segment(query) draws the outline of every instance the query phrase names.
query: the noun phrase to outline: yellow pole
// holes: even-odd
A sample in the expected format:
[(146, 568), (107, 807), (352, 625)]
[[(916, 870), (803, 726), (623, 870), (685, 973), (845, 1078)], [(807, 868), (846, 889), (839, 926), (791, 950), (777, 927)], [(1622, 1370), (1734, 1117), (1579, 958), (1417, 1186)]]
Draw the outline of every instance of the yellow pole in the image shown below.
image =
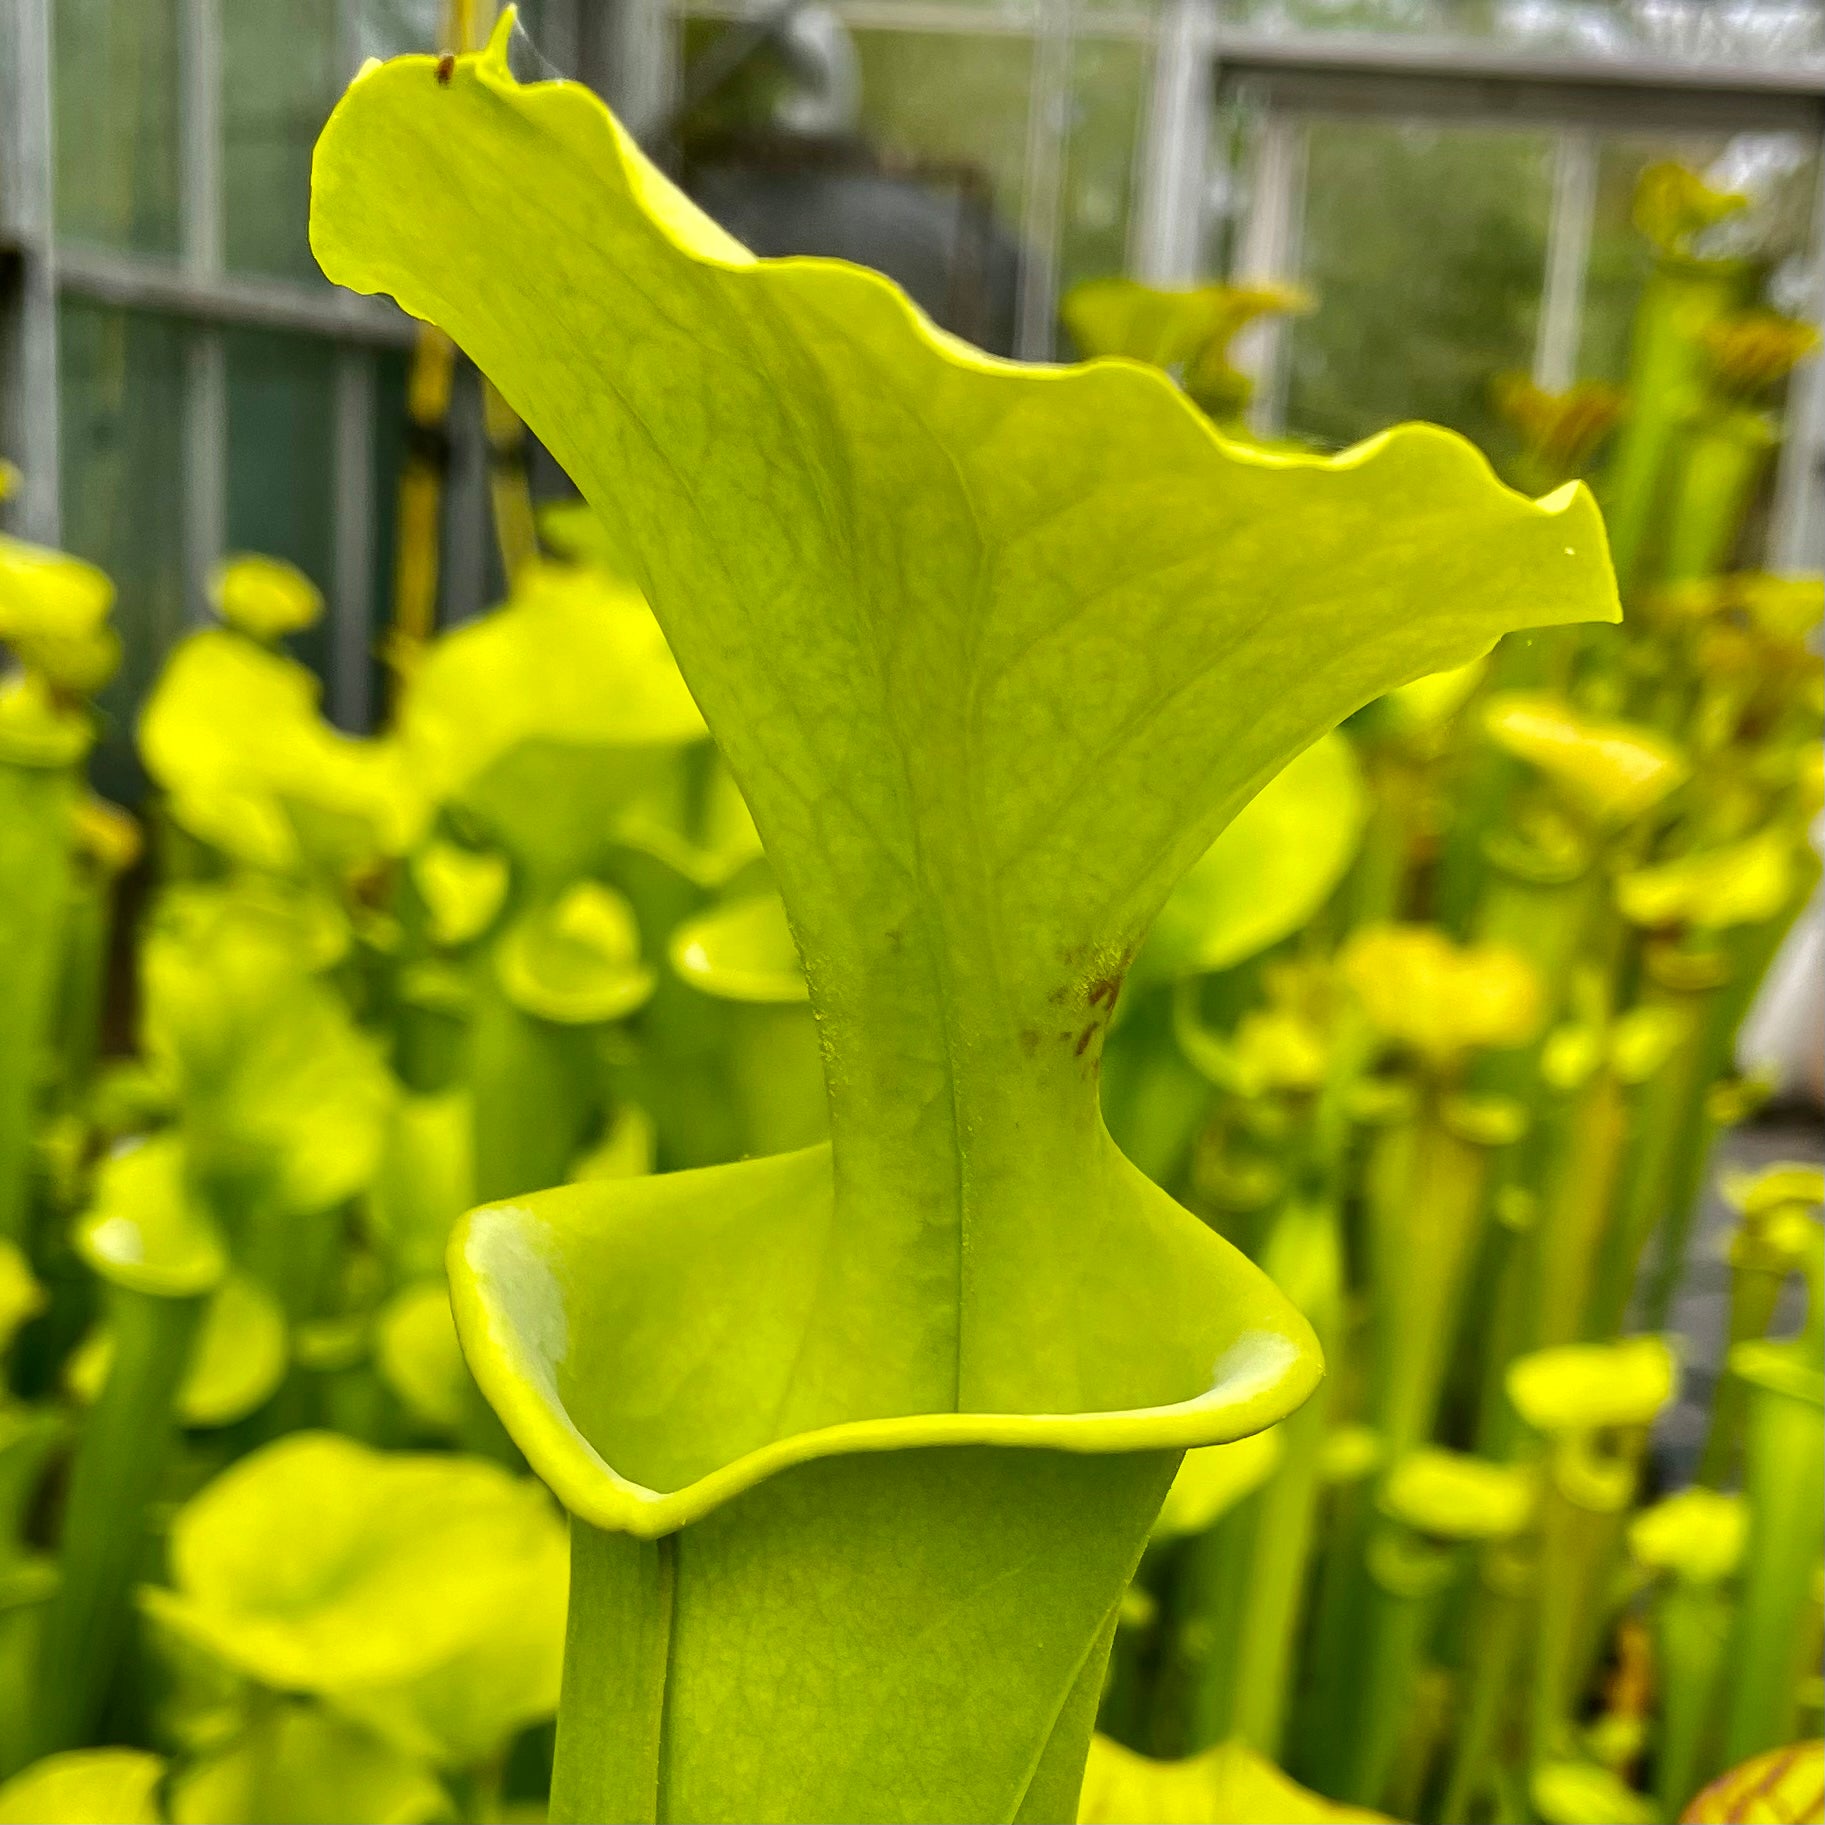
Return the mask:
[[(448, 421), (455, 375), (455, 347), (441, 331), (427, 324), (419, 330), (407, 384), (408, 444), (397, 497), (392, 621), (383, 654), (393, 675), (392, 701), (395, 708), (414, 671), (421, 651), (434, 632), (440, 561), (440, 525), (449, 448)], [(525, 461), (525, 430), (489, 382), (483, 382), (483, 409), (490, 464), (490, 492), (496, 532), (510, 586), (538, 549)], [(448, 0), (444, 23), (447, 43), (460, 52), (474, 49), (493, 22), (494, 0)]]

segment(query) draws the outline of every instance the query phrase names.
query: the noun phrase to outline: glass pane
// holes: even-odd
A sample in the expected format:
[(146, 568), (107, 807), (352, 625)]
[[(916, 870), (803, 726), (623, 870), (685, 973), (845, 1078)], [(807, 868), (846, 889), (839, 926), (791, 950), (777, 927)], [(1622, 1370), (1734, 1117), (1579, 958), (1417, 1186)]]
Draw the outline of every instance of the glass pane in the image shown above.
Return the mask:
[(222, 8), (225, 259), (230, 269), (307, 279), (319, 276), (308, 246), (309, 167), (313, 144), (348, 73), (338, 70), (339, 29), (337, 0), (236, 0)]
[[(743, 242), (764, 254), (815, 253), (847, 258), (891, 273), (936, 320), (992, 350), (1010, 351), (1014, 334), (1032, 49), (1027, 37), (865, 30), (849, 32), (819, 13), (832, 37), (787, 55), (773, 48), (751, 56), (692, 113), (681, 134), (681, 177), (697, 200)], [(684, 33), (687, 70), (720, 41), (723, 27), (692, 20)]]
[(168, 647), (185, 627), (182, 539), (182, 401), (185, 335), (172, 321), (70, 300), (60, 308), (61, 472), (64, 543), (101, 567), (114, 579), (119, 594), (114, 619), (124, 647), (121, 669), (102, 695), (103, 735), (93, 762), (97, 790), (121, 800), (136, 801), (144, 787), (133, 749), (133, 725), (138, 706)]
[(371, 591), (373, 622), (370, 640), (370, 678), (369, 701), (375, 723), (382, 721), (390, 701), (391, 678), (379, 655), (380, 637), (392, 618), (399, 482), (406, 455), (408, 417), (406, 407), (409, 354), (389, 349), (377, 355), (375, 376), (374, 515), (375, 544)]
[[(229, 405), (226, 534), (229, 551), (255, 552), (282, 558), (300, 567), (327, 595), (333, 584), (333, 448), (334, 350), (328, 343), (273, 332), (237, 330), (224, 333)], [(291, 643), (298, 657), (323, 675), (327, 668), (329, 632), (326, 619)]]
[(1404, 419), (1427, 419), (1462, 431), (1494, 454), (1505, 451), (1508, 436), (1490, 401), (1494, 376), (1531, 367), (1551, 198), (1554, 143), (1550, 135), (1427, 125), (1320, 121), (1310, 126), (1301, 278), (1315, 298), (1316, 310), (1293, 325), (1286, 419), (1289, 430), (1329, 446), (1347, 443)]
[(129, 250), (176, 253), (179, 243), (179, 192), (176, 0), (56, 0), (54, 18), (56, 228), (60, 237)]
[(409, 52), (426, 52), (441, 48), (440, 41), (448, 0), (345, 0), (355, 43), (357, 68), (360, 60), (370, 57), (384, 58)]
[(992, 206), (1004, 224), (1017, 224), (1024, 194), (1028, 107), (1032, 73), (1032, 46), (1026, 37), (911, 33), (871, 30), (854, 34), (862, 72), (863, 129), (886, 160), (914, 172), (926, 169), (941, 178), (960, 171), (985, 187)]
[(1739, 134), (1728, 138), (1609, 137), (1599, 147), (1597, 193), (1587, 278), (1580, 356), (1581, 376), (1619, 382), (1626, 376), (1630, 332), (1641, 289), (1651, 263), (1650, 249), (1632, 224), (1633, 199), (1640, 174), (1650, 164), (1673, 160), (1705, 174), (1715, 186), (1748, 194), (1751, 204), (1742, 214), (1714, 230), (1707, 246), (1751, 253), (1774, 269), (1771, 297), (1788, 308), (1807, 309), (1801, 295), (1809, 235), (1808, 216), (1817, 181), (1816, 151), (1800, 136)]
[(1150, 55), (1145, 45), (1125, 40), (1080, 39), (1073, 45), (1068, 139), (1059, 248), (1060, 293), (1077, 281), (1121, 272), (1125, 268), (1142, 100), (1149, 74)]

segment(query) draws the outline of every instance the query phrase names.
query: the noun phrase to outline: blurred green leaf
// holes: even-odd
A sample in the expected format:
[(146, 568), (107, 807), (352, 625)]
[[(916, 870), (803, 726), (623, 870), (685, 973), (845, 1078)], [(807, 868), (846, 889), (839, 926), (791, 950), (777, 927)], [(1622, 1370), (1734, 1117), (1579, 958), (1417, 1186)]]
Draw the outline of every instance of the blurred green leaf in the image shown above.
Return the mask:
[(1537, 768), (1575, 807), (1602, 825), (1623, 825), (1646, 813), (1686, 780), (1690, 769), (1685, 757), (1663, 736), (1651, 728), (1585, 716), (1554, 696), (1510, 691), (1491, 698), (1484, 709), (1484, 725), (1497, 745)]
[(1225, 969), (1273, 945), (1307, 923), (1326, 900), (1355, 856), (1368, 808), (1367, 795), (1352, 745), (1344, 736), (1332, 732), (1291, 761), (1235, 818), (1174, 888), (1157, 917), (1134, 968), (1137, 979), (1161, 979)]
[(370, 1188), (367, 1207), (375, 1236), (402, 1281), (442, 1277), (444, 1256), (452, 1224), (474, 1202), (471, 1095), (465, 1088), (424, 1096), (401, 1095), (389, 1109), (380, 1161)]
[[(191, 1348), (190, 1360), (177, 1396), (177, 1418), (187, 1427), (202, 1429), (230, 1425), (258, 1409), (280, 1385), (288, 1365), (289, 1353), (285, 1316), (270, 1292), (246, 1276), (230, 1273), (212, 1293)], [(64, 1385), (78, 1399), (89, 1404), (99, 1397), (114, 1362), (113, 1333), (105, 1320), (95, 1327), (65, 1362)]]
[(1077, 1817), (1080, 1825), (1341, 1825), (1385, 1821), (1386, 1815), (1335, 1803), (1300, 1786), (1241, 1741), (1236, 1740), (1182, 1761), (1160, 1761), (1140, 1755), (1099, 1734), (1093, 1738)]
[(1228, 1444), (1204, 1447), (1186, 1453), (1152, 1529), (1153, 1539), (1167, 1539), (1206, 1531), (1234, 1506), (1269, 1480), (1284, 1454), (1285, 1438), (1278, 1426)]
[(476, 851), (448, 842), (435, 840), (414, 851), (410, 864), (413, 880), (426, 904), (431, 936), (438, 945), (456, 947), (468, 943), (490, 927), (505, 900), (510, 886), (510, 867), (506, 857), (492, 851)]
[(640, 960), (640, 933), (632, 908), (623, 896), (601, 883), (583, 880), (565, 889), (550, 903), (528, 910), (507, 930), (495, 952), (495, 966), (503, 989), (516, 1007), (539, 1018), (567, 1025), (594, 1024), (623, 1018), (643, 1004), (652, 994), (655, 976)]
[(416, 1420), (435, 1431), (455, 1434), (467, 1409), (471, 1384), (451, 1315), (447, 1287), (441, 1278), (402, 1288), (380, 1313), (376, 1328), (376, 1363), (384, 1380)]
[(1625, 917), (1638, 926), (1652, 927), (1684, 926), (1703, 930), (1719, 930), (1771, 920), (1789, 904), (1797, 885), (1794, 837), (1785, 829), (1776, 827), (1729, 845), (1684, 856), (1623, 874), (1617, 882), (1617, 901)]
[(171, 1528), (173, 1588), (144, 1587), (141, 1600), (154, 1617), (275, 1690), (312, 1693), (449, 1766), (468, 1766), (503, 1746), (513, 1731), (555, 1709), (563, 1646), (567, 1551), (565, 1531), (542, 1488), (479, 1459), (382, 1454), (336, 1434), (301, 1432), (261, 1449), (228, 1469), (180, 1511)]
[(1656, 1572), (1670, 1572), (1691, 1583), (1713, 1583), (1731, 1576), (1740, 1564), (1747, 1536), (1748, 1516), (1743, 1497), (1694, 1485), (1666, 1498), (1637, 1514), (1630, 1523), (1628, 1535), (1630, 1554), (1643, 1567)]
[(1825, 1169), (1806, 1161), (1778, 1161), (1755, 1173), (1725, 1172), (1720, 1185), (1725, 1199), (1746, 1218), (1760, 1217), (1784, 1205), (1817, 1206), (1825, 1202)]
[(1594, 1763), (1562, 1760), (1546, 1762), (1533, 1772), (1531, 1787), (1534, 1803), (1544, 1825), (1655, 1825), (1661, 1816), (1653, 1802), (1624, 1783), (1615, 1773)]
[(1404, 734), (1431, 734), (1449, 721), (1472, 696), (1489, 671), (1489, 660), (1486, 654), (1456, 668), (1419, 678), (1387, 694), (1378, 705), (1385, 719)]
[(1482, 1541), (1509, 1538), (1523, 1531), (1532, 1517), (1537, 1493), (1533, 1477), (1524, 1468), (1492, 1462), (1430, 1445), (1409, 1453), (1392, 1466), (1380, 1490), (1379, 1505), (1388, 1515), (1420, 1533), (1448, 1540)]
[(271, 557), (244, 554), (227, 557), (216, 565), (209, 580), (210, 603), (227, 625), (266, 643), (309, 627), (320, 618), (324, 604), (320, 590), (294, 565)]
[(371, 1822), (375, 1825), (421, 1825), (451, 1816), (448, 1796), (421, 1762), (356, 1725), (310, 1705), (282, 1701), (257, 1721), (244, 1740), (184, 1771), (173, 1783), (171, 1814), (173, 1825), (322, 1825), (323, 1821)]
[(528, 574), (507, 605), (441, 638), (428, 651), (401, 718), (400, 736), (410, 769), (433, 801), (444, 802), (520, 744), (535, 739), (575, 746), (670, 746), (704, 739), (704, 722), (680, 676), (658, 624), (638, 591), (590, 569), (542, 565)]
[(1677, 1360), (1668, 1345), (1658, 1337), (1634, 1337), (1611, 1342), (1569, 1345), (1537, 1351), (1514, 1360), (1507, 1372), (1507, 1390), (1517, 1410), (1534, 1430), (1549, 1434), (1568, 1434), (1617, 1427), (1646, 1427), (1672, 1396), (1677, 1378)]
[(1745, 208), (1750, 200), (1746, 195), (1713, 187), (1685, 164), (1669, 160), (1654, 163), (1643, 170), (1638, 179), (1632, 210), (1635, 226), (1664, 256), (1689, 253), (1691, 240), (1703, 231)]
[(368, 1183), (378, 1162), (393, 1087), (375, 1041), (358, 1030), (336, 991), (315, 975), (300, 948), (296, 919), (233, 888), (188, 888), (169, 891), (156, 908), (142, 948), (143, 993), (142, 1036), (146, 1054), (178, 1084), (191, 1170), (203, 1178), (251, 1186), (283, 1211), (310, 1212), (328, 1209)]
[(69, 639), (99, 632), (114, 603), (115, 591), (112, 581), (97, 567), (64, 552), (0, 535), (0, 640), (16, 645), (43, 638)]
[(92, 720), (84, 710), (65, 701), (43, 674), (34, 670), (14, 669), (0, 675), (0, 763), (32, 768), (60, 768), (69, 766), (88, 752), (94, 733)]
[(717, 907), (681, 925), (670, 940), (669, 955), (673, 968), (691, 985), (715, 997), (739, 1001), (789, 1004), (806, 1002), (810, 997), (782, 901), (772, 893), (741, 898)]
[(0, 1358), (4, 1358), (19, 1328), (43, 1309), (46, 1297), (43, 1287), (34, 1275), (23, 1251), (9, 1239), (0, 1237)]
[(619, 1106), (598, 1141), (574, 1162), (570, 1176), (573, 1181), (635, 1177), (653, 1172), (656, 1154), (656, 1126), (651, 1115), (638, 1105), (629, 1103)]
[(704, 724), (649, 608), (637, 589), (588, 566), (538, 565), (525, 572), (505, 606), (438, 639), (427, 651), (400, 715), (399, 742), (404, 769), (429, 805), (462, 804), (489, 838), (552, 888), (588, 869), (606, 844), (649, 839), (663, 846), (684, 844), (683, 781), (677, 751), (704, 739)]
[(1437, 928), (1415, 925), (1368, 927), (1353, 934), (1340, 955), (1340, 969), (1376, 1030), (1390, 1041), (1408, 1048), (1436, 1069), (1448, 1069), (1468, 1050), (1483, 1047), (1513, 1047), (1523, 1044), (1537, 1033), (1542, 1016), (1540, 988), (1533, 968), (1519, 952), (1497, 944), (1461, 946)]
[(161, 1825), (158, 1791), (166, 1769), (162, 1757), (135, 1749), (101, 1748), (55, 1754), (33, 1763), (0, 1786), (0, 1825)]
[(139, 748), (148, 772), (168, 795), (172, 814), (186, 828), (240, 862), (281, 873), (298, 871), (313, 861), (340, 867), (403, 846), (417, 815), (387, 748), (335, 732), (318, 713), (320, 685), (307, 668), (234, 630), (215, 628), (192, 634), (173, 651), (140, 714)]
[(223, 1238), (189, 1184), (187, 1155), (178, 1134), (166, 1133), (124, 1144), (103, 1161), (96, 1177), (92, 1202), (76, 1223), (73, 1239), (78, 1256), (101, 1278), (153, 1296), (189, 1297), (214, 1290), (226, 1275), (228, 1263)]

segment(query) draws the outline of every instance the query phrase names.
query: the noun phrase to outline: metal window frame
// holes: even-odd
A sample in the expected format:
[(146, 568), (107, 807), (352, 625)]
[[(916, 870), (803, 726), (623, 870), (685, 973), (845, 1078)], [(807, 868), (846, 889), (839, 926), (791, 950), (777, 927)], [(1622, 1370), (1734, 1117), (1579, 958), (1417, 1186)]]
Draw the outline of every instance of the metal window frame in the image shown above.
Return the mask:
[(1205, 173), (1214, 90), (1208, 72), (1208, 48), (1216, 36), (1215, 0), (1165, 0), (1155, 42), (1154, 73), (1147, 104), (1135, 208), (1132, 217), (1129, 263), (1137, 278), (1158, 286), (1186, 285), (1196, 279), (1202, 258)]
[(1076, 5), (1074, 0), (1037, 0), (1038, 18), (1033, 39), (1029, 90), (1016, 307), (1015, 354), (1022, 359), (1047, 361), (1053, 356), (1058, 310), (1059, 261)]
[[(329, 344), (336, 350), (332, 402), (332, 546), (330, 576), (320, 579), (329, 600), (328, 710), (341, 727), (360, 730), (370, 723), (377, 509), (374, 496), (376, 361), (381, 350), (410, 348), (416, 326), (394, 306), (317, 283), (230, 272), (224, 261), (222, 0), (181, 0), (177, 13), (179, 248), (176, 258), (60, 240), (53, 205), (54, 158), (52, 0), (7, 0), (0, 10), (0, 245), (6, 257), (6, 293), (0, 300), (0, 448), (21, 466), (24, 482), (6, 517), (20, 536), (55, 545), (61, 536), (59, 304), (74, 298), (174, 320), (187, 332), (182, 385), (182, 582), (189, 619), (202, 616), (208, 574), (226, 546), (228, 412), (224, 332), (237, 327), (285, 332)], [(339, 0), (338, 66), (352, 78), (360, 58), (355, 0)]]
[[(178, 24), (180, 268), (201, 292), (220, 282), (225, 270), (225, 235), (222, 19), (219, 0), (179, 0)], [(182, 565), (184, 600), (189, 620), (205, 619), (208, 577), (226, 548), (228, 441), (226, 352), (220, 325), (204, 321), (191, 324), (184, 354), (182, 447), (183, 481)]]
[(6, 252), (5, 295), (0, 300), (0, 439), (0, 448), (23, 472), (18, 495), (4, 510), (19, 535), (43, 543), (56, 543), (60, 533), (58, 405), (58, 277), (53, 222), (54, 153), (51, 132), (51, 0), (10, 0), (0, 8), (0, 242)]
[[(1817, 354), (1795, 374), (1789, 389), (1787, 408), (1787, 437), (1782, 447), (1776, 485), (1770, 558), (1775, 568), (1789, 572), (1825, 570), (1825, 357)], [(1813, 210), (1811, 271), (1803, 293), (1814, 320), (1825, 325), (1825, 153), (1821, 152)]]

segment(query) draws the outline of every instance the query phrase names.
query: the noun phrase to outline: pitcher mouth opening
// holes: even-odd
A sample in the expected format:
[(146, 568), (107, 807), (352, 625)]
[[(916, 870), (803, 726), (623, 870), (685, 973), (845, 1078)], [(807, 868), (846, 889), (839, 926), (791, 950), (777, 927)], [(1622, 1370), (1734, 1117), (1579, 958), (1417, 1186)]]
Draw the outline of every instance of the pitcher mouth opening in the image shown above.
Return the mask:
[[(599, 1528), (651, 1539), (672, 1533), (789, 1466), (838, 1455), (966, 1445), (1099, 1454), (1183, 1449), (1231, 1441), (1277, 1422), (1306, 1399), (1323, 1372), (1311, 1329), (1255, 1266), (1183, 1212), (1206, 1240), (1210, 1303), (1207, 1345), (1180, 1399), (1057, 1410), (922, 1411), (858, 1417), (799, 1429), (775, 1426), (780, 1403), (769, 1376), (790, 1371), (792, 1317), (740, 1282), (744, 1265), (681, 1224), (669, 1254), (662, 1224), (693, 1204), (701, 1211), (742, 1203), (743, 1238), (750, 1242), (777, 1216), (784, 1247), (793, 1247), (798, 1209), (828, 1181), (828, 1147), (663, 1177), (568, 1187), (474, 1210), (456, 1227), (449, 1257), (453, 1307), (466, 1354), (479, 1385), (528, 1461), (573, 1515)], [(724, 1352), (695, 1345), (671, 1374), (648, 1374), (636, 1329), (656, 1352), (696, 1323), (732, 1340)], [(749, 1357), (750, 1374), (730, 1363), (749, 1320), (770, 1333), (774, 1348)], [(617, 1327), (601, 1302), (636, 1312)]]

